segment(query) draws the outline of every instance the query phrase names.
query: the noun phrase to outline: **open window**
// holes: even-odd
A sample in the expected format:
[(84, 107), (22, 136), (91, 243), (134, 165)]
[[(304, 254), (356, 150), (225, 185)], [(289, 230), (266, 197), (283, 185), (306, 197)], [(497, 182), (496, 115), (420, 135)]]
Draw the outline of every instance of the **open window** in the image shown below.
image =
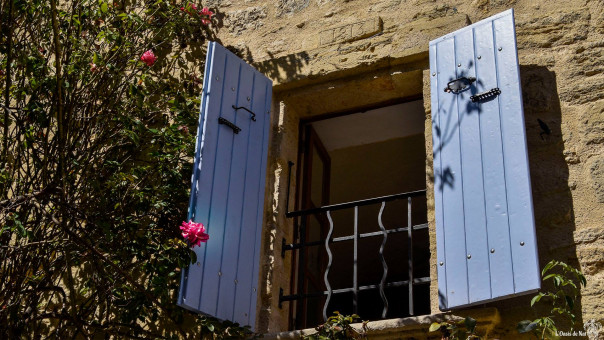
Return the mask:
[(347, 314), (358, 313), (365, 321), (429, 313), (429, 248), (425, 188), (425, 165), (424, 108), (421, 99), (364, 111), (321, 116), (300, 122), (299, 170), (302, 175), (298, 186), (299, 210), (293, 213), (296, 217), (297, 240), (290, 247), (296, 251), (293, 257), (292, 290), (297, 292), (296, 296), (282, 296), (282, 300), (293, 299), (291, 322), (297, 329), (316, 326), (335, 311)]

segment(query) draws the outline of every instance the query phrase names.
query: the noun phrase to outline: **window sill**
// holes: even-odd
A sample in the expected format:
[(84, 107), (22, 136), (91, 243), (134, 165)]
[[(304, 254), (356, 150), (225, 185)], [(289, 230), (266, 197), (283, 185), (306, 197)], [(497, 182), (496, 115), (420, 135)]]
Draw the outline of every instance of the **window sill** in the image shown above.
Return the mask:
[[(498, 309), (494, 308), (481, 308), (452, 312), (442, 313), (412, 317), (374, 321), (367, 323), (368, 329), (367, 335), (369, 339), (395, 339), (406, 338), (425, 339), (429, 336), (428, 329), (433, 322), (441, 322), (449, 320), (462, 320), (466, 316), (470, 316), (477, 320), (477, 334), (488, 335), (500, 321)], [(263, 339), (268, 340), (299, 339), (304, 335), (309, 335), (315, 333), (315, 329), (300, 330), (285, 332), (264, 334)], [(358, 330), (362, 328), (362, 323), (356, 323), (351, 325)]]

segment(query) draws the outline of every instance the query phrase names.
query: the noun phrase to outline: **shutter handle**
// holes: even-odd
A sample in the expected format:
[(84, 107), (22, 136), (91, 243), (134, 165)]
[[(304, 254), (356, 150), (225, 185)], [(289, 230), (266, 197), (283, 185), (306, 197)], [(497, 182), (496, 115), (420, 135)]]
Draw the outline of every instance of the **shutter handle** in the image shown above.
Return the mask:
[(256, 121), (256, 117), (255, 119), (256, 114), (250, 110), (244, 107), (237, 107), (234, 105), (232, 105), (232, 108), (236, 110), (243, 109), (251, 114), (251, 119), (252, 121)]
[(474, 77), (461, 77), (457, 79), (455, 79), (447, 83), (447, 86), (444, 90), (444, 92), (457, 94), (465, 90), (470, 87), (470, 85), (477, 79)]

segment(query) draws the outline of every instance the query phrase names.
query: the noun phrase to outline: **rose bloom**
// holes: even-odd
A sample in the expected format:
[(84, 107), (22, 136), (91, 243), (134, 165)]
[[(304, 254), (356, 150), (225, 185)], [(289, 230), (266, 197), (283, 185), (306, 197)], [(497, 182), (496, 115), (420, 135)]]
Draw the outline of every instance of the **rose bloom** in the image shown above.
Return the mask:
[(183, 222), (180, 228), (182, 232), (182, 236), (193, 246), (200, 246), (201, 242), (205, 242), (209, 239), (209, 235), (205, 232), (205, 228), (203, 224), (194, 222), (190, 220), (189, 222)]
[(140, 59), (142, 61), (148, 65), (149, 67), (153, 65), (157, 59), (152, 50), (147, 50), (149, 51), (144, 52)]

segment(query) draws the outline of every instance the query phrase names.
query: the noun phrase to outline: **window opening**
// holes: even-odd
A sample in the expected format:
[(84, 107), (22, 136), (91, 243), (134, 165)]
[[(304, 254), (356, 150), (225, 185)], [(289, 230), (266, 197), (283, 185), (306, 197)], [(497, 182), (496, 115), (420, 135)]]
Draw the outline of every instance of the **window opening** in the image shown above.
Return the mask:
[(292, 250), (292, 283), (289, 296), (280, 290), (279, 303), (290, 302), (290, 328), (302, 329), (318, 325), (336, 310), (345, 314), (357, 313), (365, 320), (375, 320), (413, 315), (429, 314), (429, 247), (425, 187), (425, 165), (424, 112), (422, 100), (414, 101), (314, 121), (301, 121), (301, 141), (298, 161), (301, 180), (298, 186), (299, 210), (287, 214), (294, 219), (296, 239), (290, 245), (283, 240), (282, 255)]

